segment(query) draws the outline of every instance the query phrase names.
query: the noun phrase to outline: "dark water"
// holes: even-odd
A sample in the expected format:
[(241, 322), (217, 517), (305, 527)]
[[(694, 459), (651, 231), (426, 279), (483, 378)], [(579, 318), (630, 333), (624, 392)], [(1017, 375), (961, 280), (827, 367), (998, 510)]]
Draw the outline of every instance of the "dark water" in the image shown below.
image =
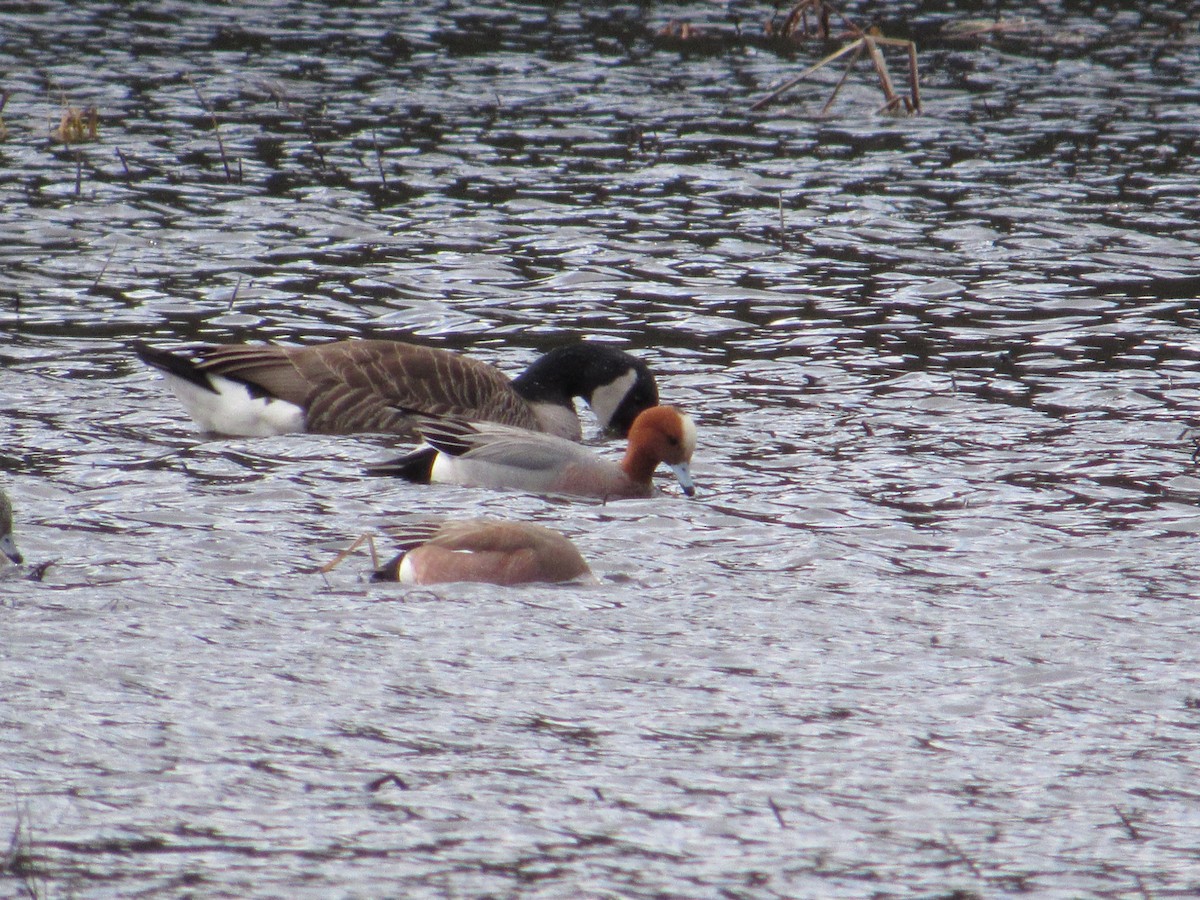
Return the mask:
[[(1003, 14), (1026, 25), (979, 41), (946, 38), (944, 24), (993, 12), (994, 4), (846, 4), (854, 16), (920, 42), (923, 115), (878, 116), (879, 90), (860, 74), (821, 117), (836, 71), (757, 114), (749, 104), (834, 45), (782, 54), (752, 39), (767, 5), (179, 3), (41, 3), (2, 9), (6, 140), (0, 144), (0, 453), (26, 559), (51, 564), (39, 582), (9, 571), (0, 583), (0, 843), (5, 897), (1184, 897), (1200, 892), (1197, 770), (1200, 693), (1196, 615), (1200, 482), (1186, 429), (1200, 425), (1199, 10), (1188, 4), (1004, 4)], [(700, 421), (699, 498), (593, 504), (363, 479), (361, 465), (392, 450), (376, 437), (205, 440), (128, 349), (132, 339), (297, 342), (350, 335), (403, 337), (466, 352), (516, 373), (545, 347), (578, 335), (615, 340), (652, 364), (664, 394)], [(311, 572), (363, 531), (426, 514), (524, 516), (570, 533), (602, 578), (597, 587), (413, 590), (367, 583), (364, 553), (322, 578)], [(649, 36), (673, 17), (732, 30), (736, 14), (746, 39), (666, 49)], [(99, 111), (98, 141), (66, 146), (48, 140), (67, 106)]]

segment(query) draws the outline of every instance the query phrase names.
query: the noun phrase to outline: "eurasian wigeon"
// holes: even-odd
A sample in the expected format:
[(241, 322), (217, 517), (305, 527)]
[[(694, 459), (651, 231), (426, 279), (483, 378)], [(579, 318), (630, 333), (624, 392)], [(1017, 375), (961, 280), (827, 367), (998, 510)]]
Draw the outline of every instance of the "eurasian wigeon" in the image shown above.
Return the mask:
[(413, 417), (427, 445), (398, 459), (370, 467), (375, 474), (394, 475), (419, 483), (438, 482), (499, 489), (515, 489), (544, 494), (562, 494), (609, 499), (648, 497), (653, 493), (652, 475), (659, 464), (665, 462), (675, 473), (685, 494), (692, 497), (696, 491), (690, 472), (690, 461), (696, 445), (696, 430), (691, 418), (672, 406), (656, 406), (639, 413), (629, 431), (627, 450), (621, 464), (596, 456), (590, 449), (561, 438), (496, 424), (418, 415)]
[(557, 532), (535, 524), (487, 519), (471, 519), (428, 525), (401, 526), (387, 531), (398, 540), (402, 552), (375, 573), (374, 579), (422, 585), (452, 582), (480, 582), (508, 585), (542, 582), (565, 582), (592, 575), (589, 566), (571, 541)]
[(513, 381), (492, 366), (445, 350), (388, 340), (344, 340), (303, 347), (268, 345), (206, 345), (189, 350), (169, 351), (138, 343), (135, 353), (147, 364), (163, 372), (170, 387), (202, 430), (220, 434), (257, 437), (303, 431), (333, 434), (380, 432), (414, 438), (412, 419), (401, 410), (412, 409), (498, 423), (580, 440), (581, 426), (572, 398), (583, 397), (603, 427), (626, 435), (637, 413), (659, 402), (656, 381), (643, 362), (611, 346), (593, 342), (580, 342), (549, 351)]

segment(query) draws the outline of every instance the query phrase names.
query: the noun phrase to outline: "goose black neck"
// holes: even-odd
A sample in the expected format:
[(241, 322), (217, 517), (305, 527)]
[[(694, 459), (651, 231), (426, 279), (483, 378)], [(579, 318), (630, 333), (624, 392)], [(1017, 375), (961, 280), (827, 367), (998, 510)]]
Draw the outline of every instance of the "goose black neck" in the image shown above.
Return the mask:
[(645, 364), (628, 354), (607, 345), (591, 343), (579, 343), (554, 349), (542, 356), (512, 382), (514, 388), (526, 399), (534, 401), (569, 403), (572, 397), (588, 398), (596, 388), (611, 383), (631, 370), (649, 375)]

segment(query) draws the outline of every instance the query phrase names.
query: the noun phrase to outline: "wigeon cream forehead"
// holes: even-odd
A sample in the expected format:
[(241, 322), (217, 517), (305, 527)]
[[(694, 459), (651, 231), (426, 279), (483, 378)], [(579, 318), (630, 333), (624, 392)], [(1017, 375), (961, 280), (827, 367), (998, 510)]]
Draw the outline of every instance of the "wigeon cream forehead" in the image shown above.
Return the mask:
[(695, 424), (692, 418), (688, 414), (679, 413), (682, 431), (682, 436), (681, 440), (687, 456), (690, 457), (695, 451), (697, 440), (697, 433)]

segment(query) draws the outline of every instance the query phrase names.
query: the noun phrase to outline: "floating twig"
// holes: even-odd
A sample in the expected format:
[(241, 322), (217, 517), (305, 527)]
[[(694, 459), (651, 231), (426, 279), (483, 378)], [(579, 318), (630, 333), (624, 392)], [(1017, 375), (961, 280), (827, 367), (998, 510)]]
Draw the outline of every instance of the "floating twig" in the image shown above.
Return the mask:
[[(801, 35), (807, 37), (811, 32), (822, 39), (828, 39), (830, 7), (819, 0), (804, 0), (795, 5), (784, 21), (782, 31), (784, 36), (791, 38), (799, 31)], [(808, 18), (811, 10), (815, 19), (814, 28), (810, 31)]]
[(768, 804), (776, 819), (780, 827), (785, 829), (789, 827), (783, 818), (781, 810), (777, 805), (772, 797), (768, 796), (767, 800)]
[(841, 77), (838, 81), (821, 111), (822, 116), (826, 115), (862, 54), (863, 48), (860, 44), (855, 50)]
[[(798, 75), (783, 82), (750, 106), (751, 111), (762, 109), (819, 69), (847, 54), (854, 54), (844, 74), (837, 84), (822, 110), (822, 114), (827, 112), (852, 69), (864, 52), (870, 57), (886, 101), (879, 111), (896, 112), (902, 104), (908, 113), (920, 113), (919, 76), (915, 44), (911, 41), (869, 33), (848, 20), (825, 0), (801, 0), (785, 20), (780, 34), (791, 39), (798, 32), (805, 38), (811, 34), (807, 18), (809, 11), (819, 17), (815, 31), (817, 36), (827, 39), (829, 35), (828, 21), (831, 13), (836, 13), (846, 26), (848, 33), (854, 40), (803, 71)], [(909, 90), (907, 96), (900, 96), (896, 92), (880, 45), (906, 48), (909, 70)]]
[(185, 79), (192, 87), (201, 105), (209, 115), (222, 162), (228, 182), (233, 183), (233, 175), (225, 149), (218, 120), (213, 109), (201, 92), (190, 75), (184, 75)]
[(967, 856), (958, 844), (948, 835), (943, 834), (944, 840), (946, 845), (953, 853), (958, 860), (965, 865), (976, 878), (982, 878), (982, 874), (979, 868), (971, 858)]
[(1126, 829), (1131, 839), (1135, 841), (1139, 841), (1143, 840), (1143, 836), (1130, 819), (1120, 808), (1114, 805), (1113, 808), (1122, 823)]
[(388, 188), (385, 170), (384, 168), (382, 151), (378, 142), (376, 129), (372, 129), (372, 139), (382, 188), (386, 191)]
[(128, 163), (124, 154), (120, 148), (115, 148), (115, 152), (122, 164), (125, 174), (127, 184), (131, 184), (132, 178), (131, 172)]
[(297, 116), (307, 135), (313, 150), (317, 156), (320, 169), (327, 169), (328, 165), (312, 124), (307, 114), (302, 110), (297, 110), (283, 91), (278, 85), (272, 82), (263, 81), (258, 84), (271, 95), (277, 106), (281, 106), (290, 113)]
[(779, 206), (780, 252), (787, 250), (786, 239), (786, 234), (784, 213), (783, 200), (783, 192), (780, 190), (778, 200)]
[(349, 556), (365, 543), (368, 547), (371, 556), (373, 569), (377, 569), (380, 567), (374, 541), (374, 536), (369, 532), (361, 535), (348, 547), (344, 550), (339, 552), (335, 558), (316, 571), (324, 576), (339, 565)]
[(753, 111), (763, 108), (803, 80), (809, 75), (831, 62), (850, 52), (861, 49), (857, 42), (842, 48), (815, 64), (807, 68), (798, 75), (785, 81), (775, 88), (767, 95), (757, 101), (749, 108)]
[(94, 280), (90, 288), (90, 290), (94, 292), (100, 283), (116, 251), (115, 246), (108, 255), (101, 269)]
[(235, 283), (235, 287), (231, 295), (229, 306), (229, 311), (232, 312), (237, 299), (242, 282), (243, 275), (239, 274), (237, 282)]
[(371, 792), (375, 792), (382, 788), (385, 784), (391, 784), (403, 790), (408, 790), (408, 786), (401, 777), (393, 773), (387, 773), (376, 778), (366, 784), (366, 789)]

